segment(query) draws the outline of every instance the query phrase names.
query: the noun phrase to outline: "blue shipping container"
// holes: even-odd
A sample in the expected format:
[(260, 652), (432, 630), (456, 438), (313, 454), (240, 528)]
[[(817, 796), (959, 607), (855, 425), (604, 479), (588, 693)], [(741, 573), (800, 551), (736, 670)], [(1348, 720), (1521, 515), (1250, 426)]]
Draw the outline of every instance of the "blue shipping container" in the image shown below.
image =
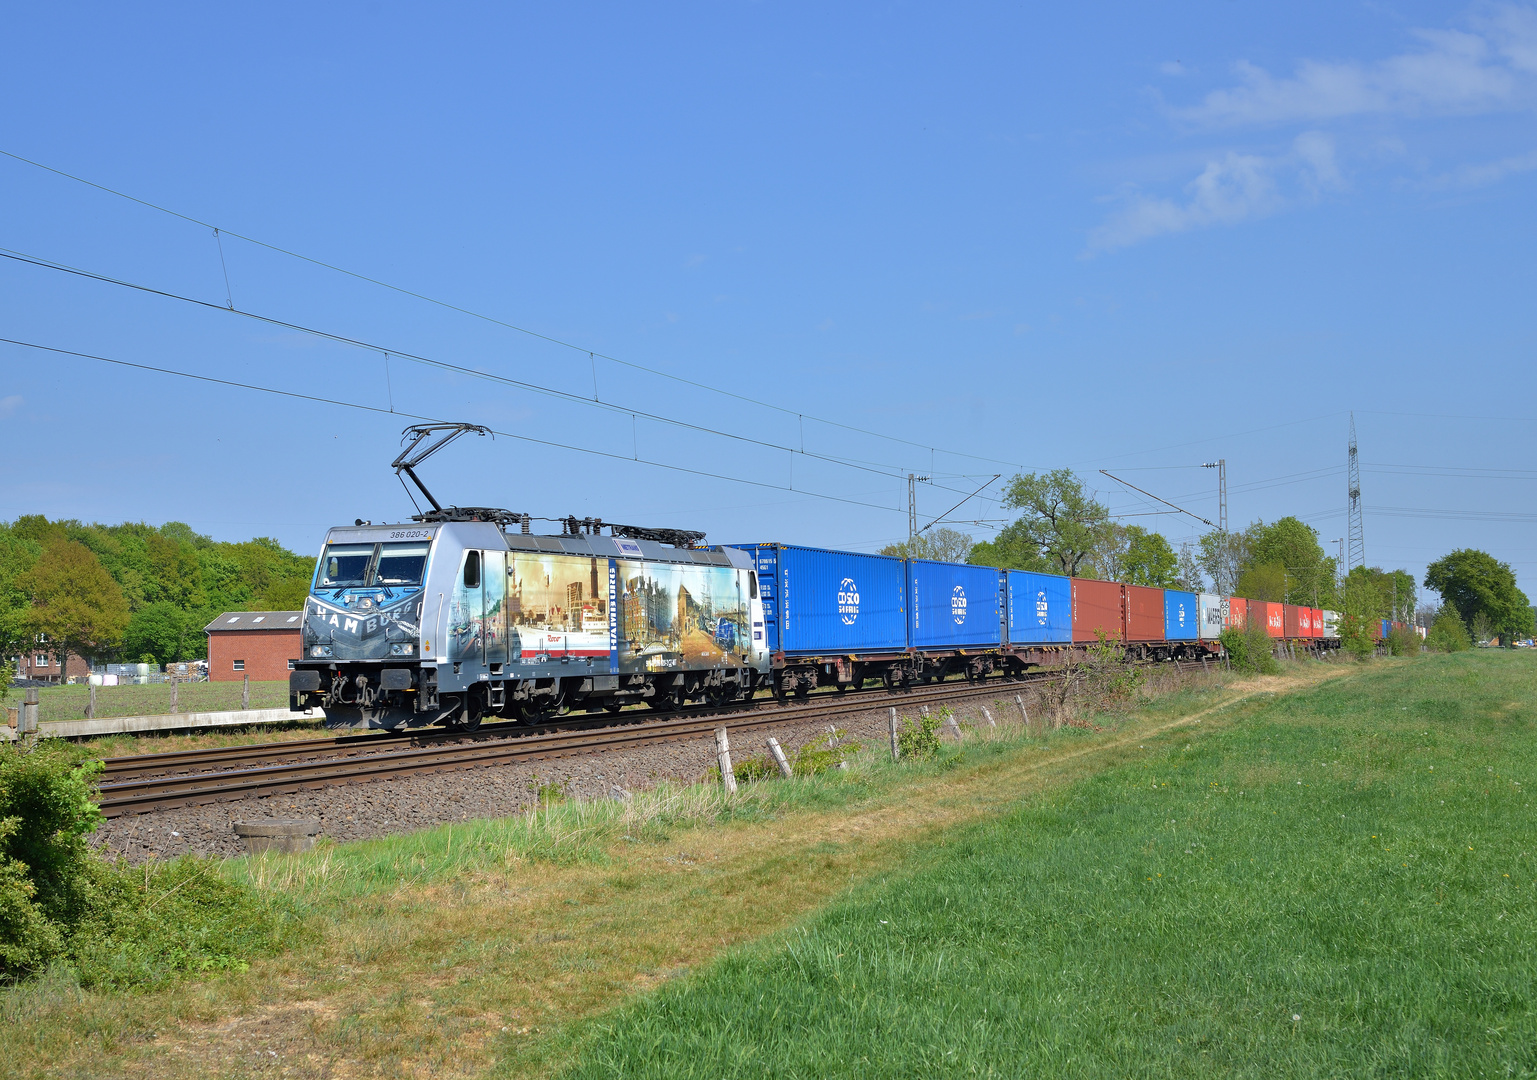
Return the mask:
[(905, 562), (897, 558), (775, 544), (733, 545), (753, 554), (765, 611), (766, 640), (770, 649), (790, 656), (833, 655), (903, 651), (908, 645)]
[(1200, 624), (1200, 610), (1196, 593), (1167, 589), (1164, 592), (1165, 620), (1165, 639), (1173, 641), (1196, 640)]
[(1011, 570), (1007, 574), (1008, 641), (1012, 644), (1035, 644), (1068, 643), (1072, 642), (1072, 606), (1071, 579), (1061, 576)]
[(1001, 573), (995, 568), (912, 559), (908, 564), (912, 645), (919, 649), (1000, 646), (1002, 633), (1001, 602)]

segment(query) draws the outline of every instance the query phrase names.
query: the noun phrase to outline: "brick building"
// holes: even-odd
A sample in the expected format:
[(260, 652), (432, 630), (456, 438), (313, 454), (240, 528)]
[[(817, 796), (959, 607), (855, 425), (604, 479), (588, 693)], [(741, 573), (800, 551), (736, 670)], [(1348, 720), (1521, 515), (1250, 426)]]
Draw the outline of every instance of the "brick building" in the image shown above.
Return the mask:
[[(60, 681), (60, 667), (52, 654), (46, 651), (46, 646), (38, 646), (32, 650), (12, 658), (16, 663), (16, 678), (43, 681)], [(82, 678), (90, 674), (90, 665), (85, 659), (72, 652), (66, 658), (65, 675), (67, 679)]]
[(239, 681), (248, 676), (253, 681), (286, 681), (293, 662), (301, 656), (301, 612), (289, 611), (225, 612), (205, 627), (208, 638), (208, 671), (210, 681)]

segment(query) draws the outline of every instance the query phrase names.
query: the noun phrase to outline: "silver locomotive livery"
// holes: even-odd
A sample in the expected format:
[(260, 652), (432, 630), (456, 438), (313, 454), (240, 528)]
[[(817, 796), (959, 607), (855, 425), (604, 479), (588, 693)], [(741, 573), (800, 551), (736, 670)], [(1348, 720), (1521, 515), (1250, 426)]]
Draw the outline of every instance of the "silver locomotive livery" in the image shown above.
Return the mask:
[[(594, 519), (565, 519), (560, 536), (531, 535), (527, 516), (488, 508), (441, 508), (410, 468), (472, 426), (432, 425), (407, 431), (415, 439), (394, 465), (416, 482), (434, 508), (404, 525), (357, 524), (328, 531), (304, 611), (302, 655), (290, 675), (290, 707), (297, 711), (321, 705), (330, 725), (378, 728), (439, 724), (474, 728), (487, 716), (538, 721), (570, 712), (614, 711), (639, 702), (665, 710), (695, 699), (723, 704), (749, 697), (769, 677), (770, 657), (763, 636), (763, 613), (752, 556), (738, 549), (696, 547), (702, 534), (608, 524)], [(445, 432), (444, 437), (412, 456), (425, 437)]]

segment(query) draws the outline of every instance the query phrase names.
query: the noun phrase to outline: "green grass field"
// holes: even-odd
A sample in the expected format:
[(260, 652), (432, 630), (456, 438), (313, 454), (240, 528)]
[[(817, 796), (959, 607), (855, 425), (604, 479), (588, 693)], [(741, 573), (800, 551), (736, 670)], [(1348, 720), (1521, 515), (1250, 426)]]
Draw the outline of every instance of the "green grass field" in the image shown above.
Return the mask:
[[(1533, 657), (1485, 652), (1375, 664), (1308, 690), (1238, 705), (1202, 729), (1149, 739), (1122, 763), (1066, 787), (1049, 788), (1001, 817), (945, 833), (892, 878), (872, 880), (794, 929), (736, 948), (702, 970), (617, 1010), (554, 1034), (536, 1057), (565, 1077), (898, 1076), (1530, 1076), (1537, 1072), (1537, 847), (1527, 786), (1537, 783)], [(530, 1057), (503, 1060), (504, 1071), (523, 1071)]]
[[(98, 686), (96, 716), (100, 718), (163, 714), (170, 711), (170, 684)], [(224, 711), (241, 709), (243, 683), (237, 682), (189, 682), (178, 684), (178, 711)], [(44, 722), (84, 719), (89, 697), (89, 686), (73, 685), (40, 688), (39, 719)], [(286, 681), (251, 682), (250, 705), (252, 709), (288, 707), (288, 686)], [(6, 705), (15, 706), (21, 703), (22, 691), (12, 689)]]

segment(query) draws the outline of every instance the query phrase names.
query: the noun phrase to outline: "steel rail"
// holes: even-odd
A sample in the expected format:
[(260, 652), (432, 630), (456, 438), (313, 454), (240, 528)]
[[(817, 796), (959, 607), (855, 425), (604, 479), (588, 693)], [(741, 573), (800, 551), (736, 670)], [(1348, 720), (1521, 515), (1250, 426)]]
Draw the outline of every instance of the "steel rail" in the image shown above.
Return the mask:
[(597, 753), (707, 736), (720, 727), (741, 731), (822, 720), (894, 706), (906, 709), (992, 695), (1006, 688), (1051, 677), (1045, 672), (1024, 677), (978, 683), (958, 683), (896, 695), (828, 695), (834, 700), (803, 705), (688, 716), (589, 731), (558, 729), (515, 738), (450, 742), (374, 754), (238, 768), (230, 770), (110, 781), (100, 784), (102, 813), (108, 818), (194, 805), (386, 779), (408, 774), (464, 770), (523, 760), (537, 760)]

